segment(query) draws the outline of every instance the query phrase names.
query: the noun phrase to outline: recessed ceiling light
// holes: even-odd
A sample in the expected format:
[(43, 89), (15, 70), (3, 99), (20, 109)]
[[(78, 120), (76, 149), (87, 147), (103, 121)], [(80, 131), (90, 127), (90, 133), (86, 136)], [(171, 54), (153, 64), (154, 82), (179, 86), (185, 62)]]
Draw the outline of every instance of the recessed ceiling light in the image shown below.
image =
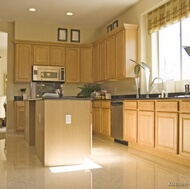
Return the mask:
[(34, 8), (29, 8), (29, 11), (34, 12), (37, 10)]
[(66, 15), (71, 16), (74, 14), (71, 12), (67, 12)]

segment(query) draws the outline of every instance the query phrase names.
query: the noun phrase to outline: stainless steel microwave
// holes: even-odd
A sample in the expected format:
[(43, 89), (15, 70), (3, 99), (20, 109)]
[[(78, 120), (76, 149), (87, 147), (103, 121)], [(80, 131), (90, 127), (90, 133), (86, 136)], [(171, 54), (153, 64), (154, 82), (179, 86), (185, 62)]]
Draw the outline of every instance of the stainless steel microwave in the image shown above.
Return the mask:
[(47, 66), (33, 66), (33, 70), (32, 75), (33, 81), (45, 81), (60, 82), (64, 82), (65, 80), (65, 68), (63, 67)]

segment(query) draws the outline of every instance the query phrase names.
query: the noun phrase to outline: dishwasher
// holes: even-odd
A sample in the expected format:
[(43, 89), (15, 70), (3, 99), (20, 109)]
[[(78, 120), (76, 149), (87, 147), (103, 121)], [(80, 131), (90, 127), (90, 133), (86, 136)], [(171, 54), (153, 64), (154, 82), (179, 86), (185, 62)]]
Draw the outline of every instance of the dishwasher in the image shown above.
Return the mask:
[(111, 101), (111, 137), (112, 137), (116, 140), (118, 140), (122, 141), (123, 139), (123, 101)]

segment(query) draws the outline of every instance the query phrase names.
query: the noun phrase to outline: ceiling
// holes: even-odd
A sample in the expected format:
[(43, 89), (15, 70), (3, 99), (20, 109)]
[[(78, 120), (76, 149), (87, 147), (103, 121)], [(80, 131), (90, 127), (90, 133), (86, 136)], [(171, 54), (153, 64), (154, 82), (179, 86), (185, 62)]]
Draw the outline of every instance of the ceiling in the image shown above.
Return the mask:
[[(68, 26), (83, 27), (98, 28), (105, 25), (116, 18), (130, 7), (139, 2), (141, 0), (0, 0), (0, 21), (11, 22), (18, 21), (38, 23), (56, 24)], [(66, 12), (72, 12), (75, 14), (72, 16), (66, 16)], [(32, 8), (36, 8), (36, 12), (31, 12), (27, 9)], [(1, 47), (1, 40), (0, 45)]]
[[(93, 27), (97, 28), (103, 26), (111, 20), (115, 18), (122, 13), (127, 9), (135, 4), (141, 0), (0, 0), (0, 20), (5, 21), (21, 21), (43, 23), (50, 23), (66, 25), (67, 26), (72, 25), (84, 27)], [(29, 12), (28, 9), (32, 7), (36, 8), (37, 12)], [(66, 16), (66, 12), (72, 12), (75, 14), (72, 16)]]

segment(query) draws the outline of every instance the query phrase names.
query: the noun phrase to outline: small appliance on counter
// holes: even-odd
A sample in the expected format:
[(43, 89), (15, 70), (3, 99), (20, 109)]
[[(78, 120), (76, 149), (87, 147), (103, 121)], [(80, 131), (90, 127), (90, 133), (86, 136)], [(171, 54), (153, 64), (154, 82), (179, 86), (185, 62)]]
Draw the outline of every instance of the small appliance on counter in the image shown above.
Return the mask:
[(55, 92), (58, 88), (59, 90), (62, 83), (52, 82), (32, 82), (30, 85), (30, 93), (31, 99), (39, 98), (43, 98), (41, 97), (46, 93), (55, 93)]

